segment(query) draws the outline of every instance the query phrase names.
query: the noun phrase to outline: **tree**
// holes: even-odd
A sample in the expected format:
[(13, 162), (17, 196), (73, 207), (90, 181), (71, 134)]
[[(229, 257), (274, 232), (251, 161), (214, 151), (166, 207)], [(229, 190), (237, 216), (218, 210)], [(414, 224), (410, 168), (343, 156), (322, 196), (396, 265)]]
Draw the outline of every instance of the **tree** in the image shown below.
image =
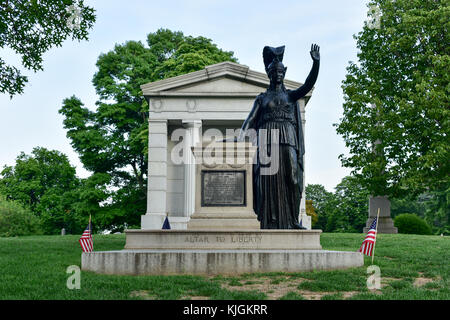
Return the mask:
[(139, 224), (140, 216), (146, 209), (147, 152), (148, 138), (148, 105), (143, 96), (139, 85), (199, 70), (209, 65), (225, 61), (236, 61), (231, 52), (221, 50), (207, 38), (186, 36), (181, 32), (161, 29), (147, 36), (147, 46), (138, 41), (130, 41), (116, 46), (110, 52), (100, 55), (96, 64), (98, 69), (93, 78), (93, 83), (99, 98), (96, 109), (92, 110), (85, 107), (80, 99), (74, 96), (65, 99), (59, 112), (64, 115), (64, 126), (73, 147), (79, 154), (84, 167), (95, 174), (107, 174), (110, 178), (107, 184), (109, 190), (114, 190), (109, 199), (109, 217), (103, 216), (103, 223), (118, 227), (126, 223), (133, 225)]
[(70, 215), (71, 205), (69, 194), (78, 188), (80, 181), (76, 176), (76, 172), (74, 167), (70, 165), (67, 156), (57, 151), (49, 150), (38, 147), (33, 149), (31, 156), (22, 152), (16, 159), (15, 166), (5, 166), (1, 173), (0, 180), (0, 193), (6, 196), (7, 200), (14, 200), (21, 203), (30, 209), (42, 221), (44, 232), (50, 234), (58, 233), (64, 227), (67, 229), (68, 224), (71, 224), (76, 217)]
[(326, 232), (362, 232), (366, 222), (368, 214), (368, 202), (369, 192), (364, 189), (357, 178), (352, 176), (348, 176), (343, 178), (341, 182), (335, 187), (335, 193), (328, 192), (322, 185), (318, 184), (306, 185), (306, 196), (308, 200), (311, 200), (318, 217), (317, 223), (313, 226)]
[(374, 16), (379, 13), (380, 28), (366, 24), (361, 32), (355, 37), (359, 51), (358, 55), (359, 63), (350, 62), (342, 88), (344, 92), (344, 113), (340, 123), (336, 124), (338, 134), (342, 135), (350, 153), (348, 157), (341, 155), (342, 164), (353, 169), (352, 173), (372, 195), (386, 195), (396, 197), (410, 193), (416, 195), (426, 191), (448, 189), (450, 182), (449, 170), (450, 146), (450, 111), (449, 107), (450, 49), (450, 5), (449, 1), (431, 0), (371, 0), (369, 5), (377, 9), (369, 15)]
[(73, 218), (65, 223), (65, 229), (72, 233), (81, 233), (87, 224), (90, 216), (95, 216), (95, 222), (92, 226), (94, 232), (109, 229), (115, 230), (114, 223), (111, 222), (111, 218), (110, 211), (112, 210), (109, 205), (111, 197), (114, 192), (106, 187), (110, 182), (111, 178), (108, 174), (100, 173), (96, 173), (85, 179), (81, 179), (77, 188), (66, 193), (64, 197), (64, 202), (67, 206), (66, 215)]
[(327, 222), (327, 229), (329, 230), (345, 232), (362, 232), (368, 216), (368, 209), (369, 191), (362, 186), (358, 178), (352, 176), (348, 176), (343, 178), (341, 182), (335, 187), (334, 201), (328, 206), (332, 208), (329, 220)]
[(39, 218), (34, 215), (28, 208), (26, 208), (21, 204), (14, 201), (8, 200), (2, 195), (0, 195), (0, 237), (8, 237), (30, 235), (38, 234), (42, 234), (41, 226), (41, 222)]
[(448, 234), (450, 231), (450, 186), (446, 189), (439, 189), (421, 194), (418, 196), (405, 195), (404, 197), (391, 199), (391, 215), (393, 219), (398, 215), (403, 213), (414, 214), (424, 219), (431, 228), (434, 234), (442, 234), (440, 233)]
[(444, 234), (449, 235), (450, 231), (450, 185), (441, 189), (435, 190), (424, 196), (424, 204), (426, 208), (425, 213), (425, 219), (431, 227), (434, 232), (438, 234)]
[[(54, 46), (61, 46), (63, 41), (70, 37), (74, 40), (88, 40), (88, 30), (92, 28), (95, 21), (94, 9), (84, 5), (84, 0), (64, 0), (60, 1), (46, 0), (33, 0), (29, 1), (21, 0), (0, 1), (0, 48), (8, 47), (22, 57), (22, 64), (26, 69), (36, 71), (43, 70), (43, 62), (42, 55)], [(4, 60), (0, 58), (0, 93), (7, 93), (12, 97), (23, 92), (27, 77), (21, 74), (20, 70), (15, 66), (8, 65)]]
[(311, 226), (315, 226), (315, 225), (318, 221), (318, 216), (315, 209), (313, 205), (313, 200), (305, 200), (305, 210), (307, 215), (311, 217)]
[(312, 201), (312, 205), (317, 216), (317, 220), (314, 224), (314, 228), (321, 229), (325, 231), (326, 229), (326, 225), (328, 218), (327, 214), (330, 211), (328, 210), (330, 202), (334, 199), (333, 197), (333, 193), (327, 191), (323, 185), (317, 184), (308, 184), (305, 189), (306, 197), (306, 201)]
[(423, 218), (426, 210), (426, 206), (424, 201), (424, 197), (429, 197), (424, 194), (416, 197), (409, 195), (404, 196), (399, 198), (394, 198), (390, 199), (391, 218), (395, 218), (398, 214), (407, 213), (412, 213), (417, 215)]

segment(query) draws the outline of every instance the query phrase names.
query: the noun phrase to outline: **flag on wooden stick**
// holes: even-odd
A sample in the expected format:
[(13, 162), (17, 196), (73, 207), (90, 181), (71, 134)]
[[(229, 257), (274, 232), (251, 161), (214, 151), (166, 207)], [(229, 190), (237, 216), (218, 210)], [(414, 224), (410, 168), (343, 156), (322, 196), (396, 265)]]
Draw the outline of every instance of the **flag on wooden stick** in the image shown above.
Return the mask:
[(358, 251), (368, 256), (373, 256), (376, 241), (377, 227), (378, 216), (377, 216), (372, 223), (366, 236), (359, 250)]
[(90, 216), (88, 225), (84, 231), (79, 241), (80, 244), (83, 252), (92, 252), (93, 250), (93, 242), (92, 233), (91, 216)]
[(359, 251), (368, 256), (372, 256), (373, 250), (376, 240), (376, 230), (377, 218), (375, 218), (371, 225), (367, 234), (359, 250)]

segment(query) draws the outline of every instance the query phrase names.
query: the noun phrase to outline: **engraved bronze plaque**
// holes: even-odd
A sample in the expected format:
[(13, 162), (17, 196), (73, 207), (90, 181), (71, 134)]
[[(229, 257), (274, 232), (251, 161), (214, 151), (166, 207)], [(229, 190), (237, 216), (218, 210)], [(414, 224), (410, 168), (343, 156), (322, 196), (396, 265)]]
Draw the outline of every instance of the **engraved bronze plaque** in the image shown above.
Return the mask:
[(204, 170), (201, 174), (201, 184), (202, 188), (201, 193), (202, 198), (201, 200), (202, 206), (246, 206), (246, 171), (221, 171), (217, 170), (211, 171)]

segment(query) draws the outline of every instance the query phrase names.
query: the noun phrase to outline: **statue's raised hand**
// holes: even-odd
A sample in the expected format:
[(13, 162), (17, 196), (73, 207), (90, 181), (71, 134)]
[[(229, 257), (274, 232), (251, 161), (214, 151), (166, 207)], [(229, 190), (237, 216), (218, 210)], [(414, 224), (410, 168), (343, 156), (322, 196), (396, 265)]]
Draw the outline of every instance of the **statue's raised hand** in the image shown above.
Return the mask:
[(319, 52), (320, 48), (317, 44), (312, 44), (310, 54), (313, 60), (313, 64), (310, 72), (303, 85), (296, 90), (290, 91), (289, 96), (292, 101), (296, 101), (301, 98), (305, 96), (313, 87), (317, 79), (319, 71), (320, 63), (320, 54)]
[(319, 53), (320, 47), (318, 45), (314, 44), (312, 44), (310, 54), (313, 60), (315, 61), (319, 61), (320, 59), (320, 51)]

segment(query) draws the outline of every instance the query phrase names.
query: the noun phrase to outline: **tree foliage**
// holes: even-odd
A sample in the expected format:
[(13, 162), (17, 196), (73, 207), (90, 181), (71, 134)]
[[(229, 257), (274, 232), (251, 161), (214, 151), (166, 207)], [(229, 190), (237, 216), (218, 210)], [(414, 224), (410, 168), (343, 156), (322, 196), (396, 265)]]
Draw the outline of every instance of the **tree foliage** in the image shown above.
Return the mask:
[[(360, 179), (363, 186), (369, 190), (372, 195), (402, 196), (408, 193), (417, 195), (426, 191), (441, 189), (447, 190), (449, 185), (450, 131), (449, 86), (450, 72), (450, 31), (450, 2), (442, 0), (371, 0), (369, 4), (379, 9), (380, 26), (375, 28), (367, 23), (356, 37), (358, 52), (358, 63), (352, 62), (348, 65), (346, 78), (343, 82), (344, 100), (344, 114), (337, 127), (337, 132), (342, 135), (350, 153), (348, 157), (341, 155), (342, 164), (353, 169), (352, 174)], [(374, 19), (377, 14), (376, 10), (370, 14)]]
[(31, 156), (22, 152), (17, 158), (14, 166), (5, 166), (1, 173), (0, 182), (0, 193), (6, 196), (6, 200), (13, 200), (21, 203), (32, 211), (42, 221), (44, 232), (50, 234), (57, 233), (64, 227), (70, 231), (72, 225), (78, 225), (72, 222), (77, 218), (70, 214), (72, 203), (77, 198), (70, 195), (80, 186), (80, 182), (76, 175), (75, 168), (71, 166), (66, 155), (59, 152), (38, 147), (33, 149)]
[(333, 193), (327, 191), (323, 185), (317, 184), (307, 184), (305, 190), (307, 204), (310, 200), (313, 208), (317, 216), (317, 221), (311, 225), (315, 228), (325, 230), (326, 228), (328, 208), (329, 204), (334, 200)]
[(313, 226), (317, 223), (318, 219), (318, 216), (315, 209), (313, 205), (313, 200), (305, 200), (305, 206), (306, 214), (309, 216), (311, 216), (311, 225)]
[(33, 214), (30, 210), (26, 208), (21, 204), (15, 201), (7, 200), (5, 196), (0, 195), (0, 237), (8, 237), (29, 235), (42, 234), (41, 223), (40, 219)]
[[(62, 45), (63, 41), (69, 38), (80, 41), (88, 39), (88, 30), (92, 28), (95, 21), (94, 9), (84, 5), (84, 0), (64, 0), (60, 1), (48, 0), (1, 0), (0, 5), (0, 48), (10, 48), (22, 58), (22, 64), (26, 69), (36, 71), (43, 70), (43, 54), (53, 47)], [(0, 93), (8, 93), (11, 97), (23, 92), (27, 77), (21, 74), (20, 70), (15, 66), (8, 65), (4, 60), (0, 58)], [(69, 22), (73, 22), (74, 14), (70, 10), (75, 4), (79, 13), (78, 24), (73, 28)]]
[(334, 206), (334, 213), (328, 223), (328, 227), (347, 232), (362, 232), (364, 226), (365, 226), (368, 215), (369, 192), (361, 185), (360, 180), (352, 176), (347, 176), (342, 179), (341, 183), (338, 184), (335, 189), (335, 194), (336, 202)]
[(92, 81), (99, 97), (95, 107), (87, 108), (78, 97), (73, 96), (64, 100), (60, 112), (64, 117), (64, 127), (68, 130), (67, 135), (85, 168), (95, 174), (109, 175), (109, 179), (105, 179), (104, 184), (110, 192), (108, 207), (110, 213), (95, 215), (97, 225), (121, 227), (125, 223), (138, 226), (141, 214), (145, 213), (146, 207), (147, 146), (148, 142), (148, 105), (143, 96), (140, 86), (147, 83), (203, 69), (205, 66), (225, 61), (236, 61), (232, 52), (220, 50), (209, 38), (185, 36), (182, 32), (175, 32), (165, 29), (161, 29), (147, 36), (147, 45), (137, 41), (129, 41), (123, 44), (116, 44), (113, 50), (100, 55), (96, 64), (97, 70)]
[[(306, 186), (307, 210), (309, 201), (317, 215), (317, 221), (312, 227), (316, 229), (321, 229), (326, 232), (362, 232), (364, 226), (368, 217), (368, 207), (369, 191), (362, 186), (359, 179), (352, 176), (347, 176), (336, 187), (334, 193), (327, 191), (321, 184), (310, 184)], [(394, 218), (405, 213), (414, 215), (424, 220), (431, 229), (432, 234), (444, 234), (448, 235), (450, 232), (450, 190), (446, 189), (440, 189), (435, 191), (421, 194), (417, 196), (409, 194), (399, 197), (390, 199), (391, 205), (391, 217)], [(406, 224), (410, 221), (406, 219)]]
[(445, 187), (445, 186), (443, 188), (436, 190), (424, 195), (424, 199), (425, 211), (424, 218), (426, 222), (430, 225), (434, 233), (439, 234), (443, 234), (450, 235), (450, 186)]
[(394, 221), (394, 225), (398, 228), (399, 233), (411, 234), (430, 235), (431, 233), (431, 229), (429, 225), (422, 219), (418, 216), (414, 214), (405, 213), (397, 216)]
[(335, 187), (335, 193), (328, 192), (322, 185), (314, 184), (306, 186), (306, 199), (312, 200), (312, 204), (316, 210), (318, 217), (314, 228), (321, 229), (325, 232), (362, 232), (368, 216), (368, 205), (369, 193), (360, 184), (358, 179), (352, 176), (348, 176), (343, 178), (341, 182)]

